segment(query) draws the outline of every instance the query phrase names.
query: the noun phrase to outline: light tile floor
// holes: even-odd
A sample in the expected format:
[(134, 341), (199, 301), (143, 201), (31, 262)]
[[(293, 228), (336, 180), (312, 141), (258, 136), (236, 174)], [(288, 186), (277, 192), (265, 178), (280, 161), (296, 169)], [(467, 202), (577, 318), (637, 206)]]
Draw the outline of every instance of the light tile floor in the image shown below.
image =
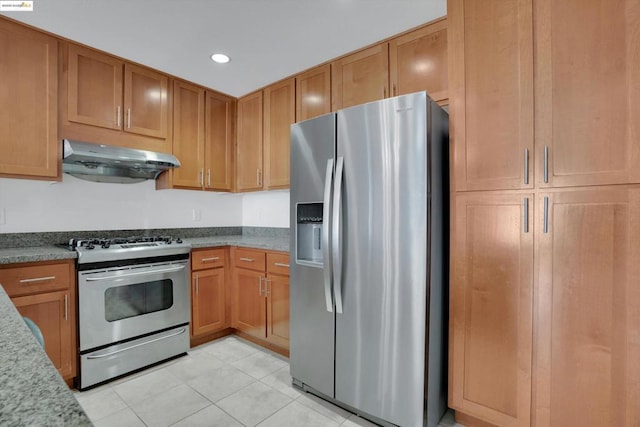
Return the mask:
[[(292, 387), (287, 359), (233, 336), (221, 339), (192, 349), (187, 356), (168, 362), (88, 391), (75, 393), (76, 398), (96, 427), (173, 426), (220, 426), (224, 427), (247, 426), (276, 427), (328, 427), (333, 426), (356, 427), (369, 427), (373, 424), (323, 400)], [(461, 426), (453, 421), (453, 414), (449, 410), (441, 422), (440, 427)]]

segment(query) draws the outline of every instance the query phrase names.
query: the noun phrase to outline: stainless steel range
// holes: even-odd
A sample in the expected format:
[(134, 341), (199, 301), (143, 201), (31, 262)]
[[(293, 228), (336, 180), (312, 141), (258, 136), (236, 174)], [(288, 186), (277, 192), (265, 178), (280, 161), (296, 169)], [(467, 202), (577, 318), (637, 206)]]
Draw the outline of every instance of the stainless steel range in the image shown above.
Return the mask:
[(161, 236), (100, 239), (71, 239), (69, 247), (77, 251), (80, 367), (79, 386), (81, 390), (166, 359), (185, 353), (189, 348), (190, 294), (189, 265), (190, 245), (179, 239)]

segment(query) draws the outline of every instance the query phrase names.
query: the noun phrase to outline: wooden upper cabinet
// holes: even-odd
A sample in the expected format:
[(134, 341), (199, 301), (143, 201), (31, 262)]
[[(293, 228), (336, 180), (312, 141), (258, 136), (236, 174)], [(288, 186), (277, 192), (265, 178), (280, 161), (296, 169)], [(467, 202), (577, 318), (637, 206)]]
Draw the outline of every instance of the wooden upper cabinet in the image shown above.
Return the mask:
[[(557, 2), (541, 0), (536, 2), (536, 133), (537, 181), (542, 187), (552, 186), (556, 187), (640, 182), (640, 71), (640, 38), (637, 33), (640, 26), (640, 2), (629, 0), (595, 0), (587, 2), (576, 0)], [(544, 153), (547, 149), (547, 174), (544, 173)]]
[(205, 89), (180, 81), (174, 81), (173, 146), (173, 153), (181, 163), (180, 167), (173, 170), (173, 186), (193, 188), (202, 188), (204, 183), (204, 123)]
[(565, 190), (548, 193), (548, 213), (544, 213), (544, 198), (538, 200), (538, 218), (548, 217), (547, 227), (537, 227), (536, 238), (539, 248), (536, 254), (539, 274), (536, 292), (536, 383), (534, 424), (540, 426), (640, 426), (640, 339), (640, 244), (640, 189), (627, 187)]
[(165, 139), (167, 135), (167, 123), (169, 118), (168, 97), (168, 89), (169, 79), (166, 75), (144, 68), (125, 63), (124, 74), (124, 131)]
[(296, 121), (302, 121), (322, 115), (331, 112), (331, 68), (329, 63), (324, 65), (307, 71), (296, 76)]
[(209, 190), (224, 191), (232, 191), (233, 181), (233, 160), (235, 113), (235, 99), (206, 90), (205, 97), (205, 163), (206, 169), (205, 188)]
[(452, 143), (454, 147), (455, 190), (516, 189), (533, 187), (532, 169), (533, 165), (533, 59), (532, 0), (489, 0), (480, 2), (471, 0), (448, 0), (449, 86)]
[(450, 327), (449, 406), (464, 413), (497, 426), (528, 426), (530, 421), (531, 394), (533, 259), (533, 194), (510, 194), (458, 193), (455, 197), (455, 234), (452, 244), (452, 277), (450, 295)]
[(290, 127), (295, 121), (295, 79), (291, 78), (275, 84), (264, 89), (264, 189), (289, 188), (290, 179)]
[(237, 184), (236, 188), (239, 191), (261, 190), (263, 186), (263, 92), (259, 91), (239, 99), (237, 105), (238, 134), (237, 135)]
[(389, 69), (391, 85), (391, 95), (396, 96), (426, 90), (430, 97), (437, 101), (445, 101), (448, 97), (448, 61), (447, 38), (447, 22), (445, 18), (434, 23), (393, 39), (389, 43)]
[(388, 49), (388, 43), (383, 43), (337, 60), (331, 64), (332, 92), (332, 103), (334, 111), (339, 109), (385, 98), (389, 96)]
[(114, 129), (121, 129), (123, 98), (122, 86), (123, 78), (123, 62), (113, 57), (101, 54), (93, 50), (74, 45), (69, 45), (68, 54), (68, 63), (69, 83), (67, 96), (68, 100), (68, 120), (80, 123)]
[(58, 86), (57, 81), (57, 39), (6, 20), (0, 16), (0, 74), (2, 81), (0, 88), (0, 175), (13, 177), (46, 178), (50, 179), (58, 177), (58, 164), (61, 153), (58, 140), (57, 109)]

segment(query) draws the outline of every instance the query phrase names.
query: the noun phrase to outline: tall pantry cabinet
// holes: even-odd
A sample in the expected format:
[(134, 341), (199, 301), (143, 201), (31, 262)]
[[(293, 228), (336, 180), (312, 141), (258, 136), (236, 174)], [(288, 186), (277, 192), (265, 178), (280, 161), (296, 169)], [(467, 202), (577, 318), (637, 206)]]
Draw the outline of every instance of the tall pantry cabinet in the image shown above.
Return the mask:
[(636, 1), (572, 0), (557, 3), (550, 0), (493, 0), (480, 3), (469, 0), (449, 0), (448, 9), (450, 58), (449, 71), (450, 105), (454, 159), (452, 210), (450, 353), (450, 406), (457, 410), (457, 418), (469, 425), (566, 426), (639, 425), (640, 421), (640, 294), (640, 212), (639, 159), (640, 75), (640, 3)]

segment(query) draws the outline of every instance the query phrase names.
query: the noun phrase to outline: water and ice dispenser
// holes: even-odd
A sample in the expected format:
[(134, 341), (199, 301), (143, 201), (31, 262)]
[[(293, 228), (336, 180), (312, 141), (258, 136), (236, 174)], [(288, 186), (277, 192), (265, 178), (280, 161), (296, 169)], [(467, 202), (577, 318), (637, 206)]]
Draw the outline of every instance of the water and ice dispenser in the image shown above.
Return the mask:
[(323, 265), (322, 246), (322, 235), (323, 203), (297, 203), (296, 222), (296, 228), (297, 248), (296, 259), (298, 263), (321, 267)]

